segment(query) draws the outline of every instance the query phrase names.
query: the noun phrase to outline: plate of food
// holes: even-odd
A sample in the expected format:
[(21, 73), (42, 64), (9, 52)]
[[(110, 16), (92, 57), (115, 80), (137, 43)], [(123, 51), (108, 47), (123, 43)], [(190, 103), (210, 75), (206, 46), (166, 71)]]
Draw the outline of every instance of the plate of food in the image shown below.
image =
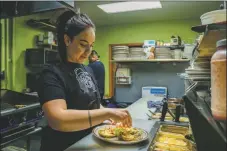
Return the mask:
[(113, 125), (101, 125), (103, 126), (99, 126), (93, 129), (93, 135), (99, 139), (103, 140), (104, 141), (116, 144), (135, 144), (141, 142), (148, 139), (148, 133), (144, 130), (140, 128), (130, 127), (131, 128), (125, 127), (124, 127)]

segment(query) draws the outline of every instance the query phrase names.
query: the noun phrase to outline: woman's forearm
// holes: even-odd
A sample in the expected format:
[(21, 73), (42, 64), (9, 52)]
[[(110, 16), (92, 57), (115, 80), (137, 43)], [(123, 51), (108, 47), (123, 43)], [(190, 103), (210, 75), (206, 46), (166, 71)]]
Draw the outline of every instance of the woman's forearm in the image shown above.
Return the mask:
[[(67, 132), (83, 130), (89, 128), (90, 128), (88, 110), (73, 110), (67, 109), (69, 110), (62, 110), (57, 113), (58, 115), (54, 116), (57, 118), (51, 120), (50, 122), (50, 126), (54, 129), (61, 131)], [(104, 109), (101, 109), (89, 110), (91, 119), (91, 121), (92, 127), (101, 123), (105, 120), (109, 118), (109, 116), (108, 109), (102, 108)]]

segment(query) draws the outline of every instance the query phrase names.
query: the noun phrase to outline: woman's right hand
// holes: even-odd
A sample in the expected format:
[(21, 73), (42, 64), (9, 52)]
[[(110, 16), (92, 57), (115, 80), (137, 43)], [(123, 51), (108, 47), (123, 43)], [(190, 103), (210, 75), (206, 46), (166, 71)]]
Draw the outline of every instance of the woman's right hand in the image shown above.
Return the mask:
[(110, 118), (116, 123), (121, 122), (123, 126), (131, 127), (132, 125), (132, 121), (130, 113), (129, 114), (128, 110), (124, 109), (114, 109), (108, 108), (108, 112), (110, 117), (108, 118)]

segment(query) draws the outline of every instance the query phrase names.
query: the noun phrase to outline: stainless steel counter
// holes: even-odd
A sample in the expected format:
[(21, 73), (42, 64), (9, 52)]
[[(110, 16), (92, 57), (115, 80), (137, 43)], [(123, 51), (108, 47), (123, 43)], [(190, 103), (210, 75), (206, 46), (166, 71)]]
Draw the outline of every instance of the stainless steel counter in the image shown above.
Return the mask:
[[(91, 134), (88, 135), (64, 151), (139, 151), (137, 150), (143, 151), (147, 151), (149, 147), (150, 138), (147, 140), (141, 143), (133, 145), (120, 145), (108, 143), (98, 139), (94, 136)], [(133, 121), (133, 125), (136, 127), (142, 128), (149, 132), (150, 132), (155, 122), (156, 121), (151, 121), (138, 119), (134, 119)]]
[(149, 145), (151, 141), (151, 135), (150, 133), (156, 121), (154, 120), (148, 120), (146, 113), (150, 113), (148, 111), (146, 100), (147, 99), (140, 99), (134, 103), (127, 108), (130, 113), (132, 116), (133, 122), (133, 126), (136, 127), (141, 128), (149, 132), (149, 139), (145, 141), (138, 144), (132, 145), (117, 145), (105, 142), (96, 138), (96, 137), (91, 134), (88, 135), (76, 143), (71, 146), (67, 149), (64, 151), (147, 151), (149, 147)]

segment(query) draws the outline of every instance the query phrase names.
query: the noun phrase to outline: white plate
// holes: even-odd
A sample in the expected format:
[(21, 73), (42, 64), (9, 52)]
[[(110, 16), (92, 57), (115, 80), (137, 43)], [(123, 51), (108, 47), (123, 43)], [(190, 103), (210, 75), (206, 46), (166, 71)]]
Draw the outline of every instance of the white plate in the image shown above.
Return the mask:
[(116, 137), (112, 138), (104, 138), (99, 135), (98, 131), (101, 129), (103, 129), (107, 127), (111, 127), (111, 125), (101, 125), (103, 126), (99, 126), (93, 129), (93, 131), (92, 131), (94, 136), (97, 137), (97, 138), (110, 143), (117, 144), (124, 144), (126, 145), (139, 143), (148, 139), (148, 132), (145, 131), (145, 130), (138, 128), (137, 129), (141, 130), (142, 134), (142, 138), (140, 140), (136, 141), (124, 141), (120, 140)]

